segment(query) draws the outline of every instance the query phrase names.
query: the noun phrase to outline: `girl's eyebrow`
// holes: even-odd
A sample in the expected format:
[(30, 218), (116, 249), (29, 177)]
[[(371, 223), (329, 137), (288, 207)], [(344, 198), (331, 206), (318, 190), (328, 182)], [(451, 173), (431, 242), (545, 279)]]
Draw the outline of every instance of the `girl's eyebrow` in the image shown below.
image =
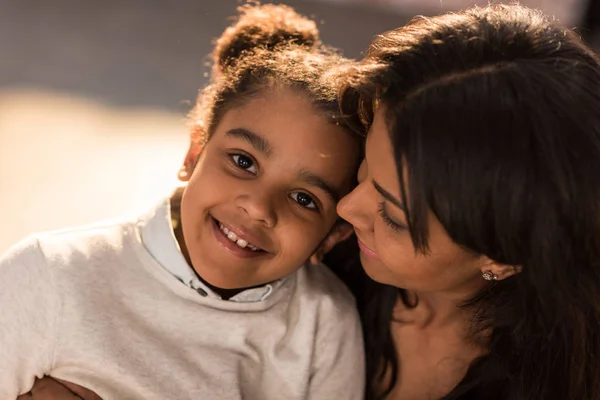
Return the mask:
[(318, 187), (326, 193), (333, 201), (337, 203), (341, 197), (341, 191), (332, 184), (327, 181), (321, 177), (309, 171), (303, 170), (298, 176), (299, 179), (303, 181), (312, 186)]
[(265, 156), (266, 158), (270, 158), (273, 152), (273, 146), (269, 142), (269, 141), (259, 135), (248, 130), (243, 128), (236, 128), (226, 131), (226, 133), (228, 136), (241, 139), (247, 142), (255, 148), (259, 152)]

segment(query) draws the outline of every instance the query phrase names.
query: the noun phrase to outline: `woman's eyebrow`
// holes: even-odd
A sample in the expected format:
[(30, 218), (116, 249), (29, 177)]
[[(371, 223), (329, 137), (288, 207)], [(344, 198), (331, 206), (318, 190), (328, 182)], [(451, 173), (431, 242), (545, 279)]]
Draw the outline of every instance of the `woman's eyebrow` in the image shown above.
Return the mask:
[(375, 180), (371, 180), (374, 187), (383, 197), (401, 210), (405, 213), (406, 213), (406, 209), (403, 203), (386, 190), (379, 185)]

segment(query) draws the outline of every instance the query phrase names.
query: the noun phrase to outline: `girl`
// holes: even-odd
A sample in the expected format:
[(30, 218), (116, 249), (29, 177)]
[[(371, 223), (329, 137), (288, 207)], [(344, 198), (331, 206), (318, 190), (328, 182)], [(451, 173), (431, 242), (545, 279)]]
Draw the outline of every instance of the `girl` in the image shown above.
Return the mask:
[[(361, 330), (351, 293), (324, 267), (306, 263), (324, 240), (337, 241), (345, 236), (344, 225), (337, 223), (336, 202), (352, 188), (361, 150), (361, 138), (343, 126), (336, 99), (337, 86), (329, 76), (330, 70), (345, 60), (321, 47), (315, 34), (306, 42), (302, 36), (275, 35), (236, 36), (218, 43), (218, 69), (211, 84), (202, 92), (192, 118), (192, 140), (179, 176), (187, 185), (135, 220), (35, 235), (14, 246), (0, 261), (0, 360), (0, 399), (13, 399), (31, 388), (35, 377), (48, 375), (84, 386), (103, 398), (152, 399), (178, 398), (227, 399), (362, 399), (364, 376)], [(264, 6), (245, 8), (240, 21), (261, 18), (260, 29), (284, 32), (297, 16), (287, 7)]]

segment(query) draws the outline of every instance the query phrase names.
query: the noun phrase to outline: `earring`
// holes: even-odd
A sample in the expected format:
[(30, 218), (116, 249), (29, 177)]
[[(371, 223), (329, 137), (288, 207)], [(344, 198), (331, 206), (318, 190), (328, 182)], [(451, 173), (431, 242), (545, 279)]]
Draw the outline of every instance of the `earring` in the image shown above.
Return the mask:
[(482, 277), (487, 281), (494, 281), (498, 280), (498, 275), (493, 273), (491, 270), (487, 270), (482, 273)]

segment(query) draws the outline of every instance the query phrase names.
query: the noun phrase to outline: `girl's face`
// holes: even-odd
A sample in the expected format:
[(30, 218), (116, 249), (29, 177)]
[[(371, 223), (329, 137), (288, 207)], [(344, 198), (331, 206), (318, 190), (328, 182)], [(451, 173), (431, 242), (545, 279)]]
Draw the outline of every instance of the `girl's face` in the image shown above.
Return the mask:
[(336, 204), (351, 188), (359, 156), (359, 149), (355, 140), (346, 130), (329, 122), (316, 111), (305, 96), (286, 89), (277, 89), (263, 94), (240, 107), (227, 112), (202, 150), (183, 196), (181, 207), (182, 230), (189, 257), (195, 270), (210, 284), (222, 288), (241, 288), (263, 284), (286, 276), (303, 265), (331, 230), (337, 218)]
[(430, 212), (429, 219), (429, 253), (425, 255), (415, 251), (407, 226), (406, 207), (401, 200), (400, 183), (393, 152), (392, 145), (384, 119), (384, 107), (379, 107), (367, 139), (365, 158), (359, 170), (359, 185), (338, 204), (339, 215), (352, 224), (359, 240), (362, 265), (369, 276), (379, 282), (414, 291), (424, 292), (451, 291), (477, 288), (482, 285), (481, 271), (484, 266), (483, 258), (471, 254), (453, 242), (435, 216)]

